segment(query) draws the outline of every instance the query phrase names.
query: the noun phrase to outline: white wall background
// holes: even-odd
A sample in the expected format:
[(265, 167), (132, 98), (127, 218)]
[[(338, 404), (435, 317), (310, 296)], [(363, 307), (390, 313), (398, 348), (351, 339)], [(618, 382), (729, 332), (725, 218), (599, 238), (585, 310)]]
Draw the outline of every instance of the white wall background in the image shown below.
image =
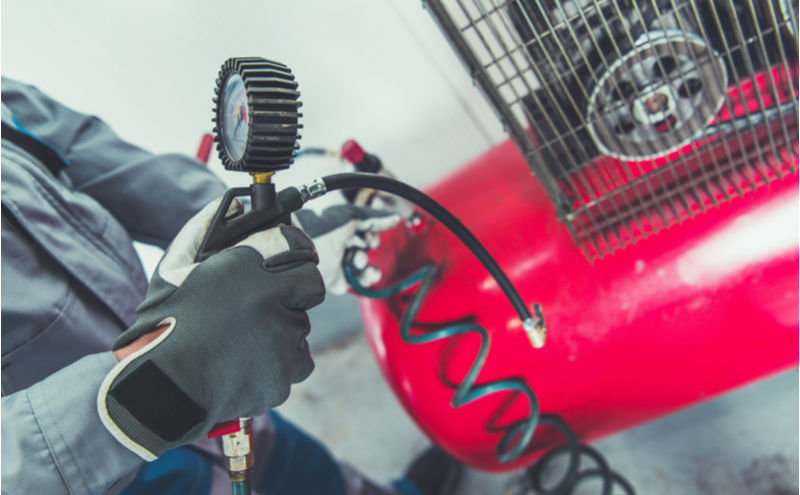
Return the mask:
[[(367, 150), (378, 154), (399, 178), (416, 186), (427, 185), (505, 137), (499, 123), (419, 0), (257, 1), (138, 0), (134, 1), (85, 0), (79, 1), (9, 0), (2, 1), (2, 75), (33, 84), (75, 109), (100, 116), (125, 139), (153, 151), (195, 154), (201, 135), (211, 129), (213, 91), (218, 70), (227, 57), (260, 56), (285, 63), (293, 69), (300, 86), (303, 116), (302, 147), (320, 146), (336, 149), (347, 139), (356, 138)], [(277, 183), (295, 183), (330, 171), (319, 159), (307, 158), (276, 178)], [(230, 185), (250, 183), (246, 174), (224, 174)], [(209, 165), (222, 174), (215, 156)]]

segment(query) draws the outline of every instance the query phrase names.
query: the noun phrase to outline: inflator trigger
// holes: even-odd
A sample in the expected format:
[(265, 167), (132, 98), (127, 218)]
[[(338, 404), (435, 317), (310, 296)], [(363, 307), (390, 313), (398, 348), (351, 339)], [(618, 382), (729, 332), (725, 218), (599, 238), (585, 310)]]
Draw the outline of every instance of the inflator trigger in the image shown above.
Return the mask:
[[(220, 251), (237, 243), (253, 233), (271, 228), (280, 224), (291, 225), (291, 213), (301, 208), (304, 202), (302, 196), (295, 187), (287, 188), (276, 194), (274, 183), (254, 183), (248, 188), (232, 188), (227, 191), (212, 221), (207, 234), (203, 241), (194, 262), (201, 262)], [(252, 209), (240, 215), (226, 220), (226, 214), (231, 204), (235, 198), (249, 196), (251, 201)]]

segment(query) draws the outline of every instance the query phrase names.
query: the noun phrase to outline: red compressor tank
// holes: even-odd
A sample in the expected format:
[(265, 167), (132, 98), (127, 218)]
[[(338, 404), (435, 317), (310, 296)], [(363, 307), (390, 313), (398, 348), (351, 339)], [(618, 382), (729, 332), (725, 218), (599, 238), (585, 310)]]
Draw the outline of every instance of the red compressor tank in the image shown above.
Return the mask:
[[(440, 270), (411, 327), (416, 335), (468, 320), (487, 328), (491, 346), (476, 383), (523, 378), (537, 395), (541, 412), (559, 414), (576, 432), (586, 443), (708, 399), (798, 365), (798, 183), (794, 174), (660, 232), (591, 263), (556, 217), (552, 204), (510, 141), (506, 141), (425, 191), (463, 221), (499, 263), (527, 303), (540, 303), (549, 329), (545, 346), (537, 350), (532, 346), (515, 311), (486, 270), (452, 234), (425, 214), (420, 225), (387, 233), (370, 261), (384, 272), (380, 287), (393, 284), (424, 266), (434, 265)], [(399, 335), (399, 322), (416, 287), (388, 299), (360, 299), (365, 331), (384, 376), (407, 412), (434, 441), (467, 464), (487, 471), (501, 471), (529, 465), (537, 456), (537, 434), (524, 454), (511, 463), (498, 463), (496, 450), (505, 428), (532, 413), (524, 395), (502, 390), (457, 408), (450, 405), (455, 390), (475, 360), (481, 343), (478, 335), (468, 334), (421, 344), (406, 344)]]
[[(530, 439), (516, 433), (543, 414), (558, 415), (587, 443), (719, 395), (798, 365), (798, 112), (797, 17), (790, 2), (733, 0), (718, 2), (533, 0), (464, 2), (453, 0), (424, 0), (426, 7), (512, 137), (426, 191), (465, 224), (491, 253), (528, 304), (540, 304), (548, 332), (544, 347), (534, 348), (514, 309), (485, 269), (451, 233), (423, 213), (420, 224), (387, 232), (370, 260), (384, 273), (377, 289), (392, 287), (426, 267), (437, 270), (430, 286), (420, 282), (393, 296), (360, 301), (366, 334), (385, 378), (410, 416), (438, 444), (468, 465), (491, 472), (530, 466), (557, 439), (553, 430), (541, 426)], [(464, 388), (474, 392), (470, 400), (462, 400)]]

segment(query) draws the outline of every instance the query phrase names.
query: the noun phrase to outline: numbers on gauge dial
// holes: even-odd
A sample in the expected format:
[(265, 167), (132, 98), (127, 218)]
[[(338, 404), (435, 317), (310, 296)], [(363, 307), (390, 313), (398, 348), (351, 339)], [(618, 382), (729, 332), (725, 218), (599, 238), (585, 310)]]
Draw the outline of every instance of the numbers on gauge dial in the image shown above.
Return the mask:
[(226, 152), (231, 160), (238, 161), (244, 156), (249, 132), (249, 118), (246, 91), (242, 77), (238, 74), (232, 73), (227, 78), (223, 87), (221, 102), (221, 129)]

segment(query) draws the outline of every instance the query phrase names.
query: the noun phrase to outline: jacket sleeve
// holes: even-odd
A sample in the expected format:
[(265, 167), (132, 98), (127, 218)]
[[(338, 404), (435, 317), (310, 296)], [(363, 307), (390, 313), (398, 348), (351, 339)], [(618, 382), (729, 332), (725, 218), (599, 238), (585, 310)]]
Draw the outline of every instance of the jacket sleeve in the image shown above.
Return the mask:
[(113, 354), (109, 352), (87, 356), (36, 384), (2, 399), (2, 485), (4, 494), (26, 494), (37, 493), (60, 494), (102, 494), (116, 482), (142, 464), (141, 459), (116, 441), (102, 425), (96, 410), (96, 398), (100, 383), (117, 362)]
[(3, 77), (2, 82), (2, 101), (11, 110), (19, 124), (49, 144), (68, 160), (69, 166), (63, 171), (71, 180), (76, 189), (92, 197), (113, 214), (135, 240), (164, 248), (191, 217), (211, 200), (224, 194), (226, 188), (220, 179), (194, 158), (178, 154), (153, 154), (122, 140), (103, 122), (97, 118), (76, 112), (59, 103), (35, 88)]

